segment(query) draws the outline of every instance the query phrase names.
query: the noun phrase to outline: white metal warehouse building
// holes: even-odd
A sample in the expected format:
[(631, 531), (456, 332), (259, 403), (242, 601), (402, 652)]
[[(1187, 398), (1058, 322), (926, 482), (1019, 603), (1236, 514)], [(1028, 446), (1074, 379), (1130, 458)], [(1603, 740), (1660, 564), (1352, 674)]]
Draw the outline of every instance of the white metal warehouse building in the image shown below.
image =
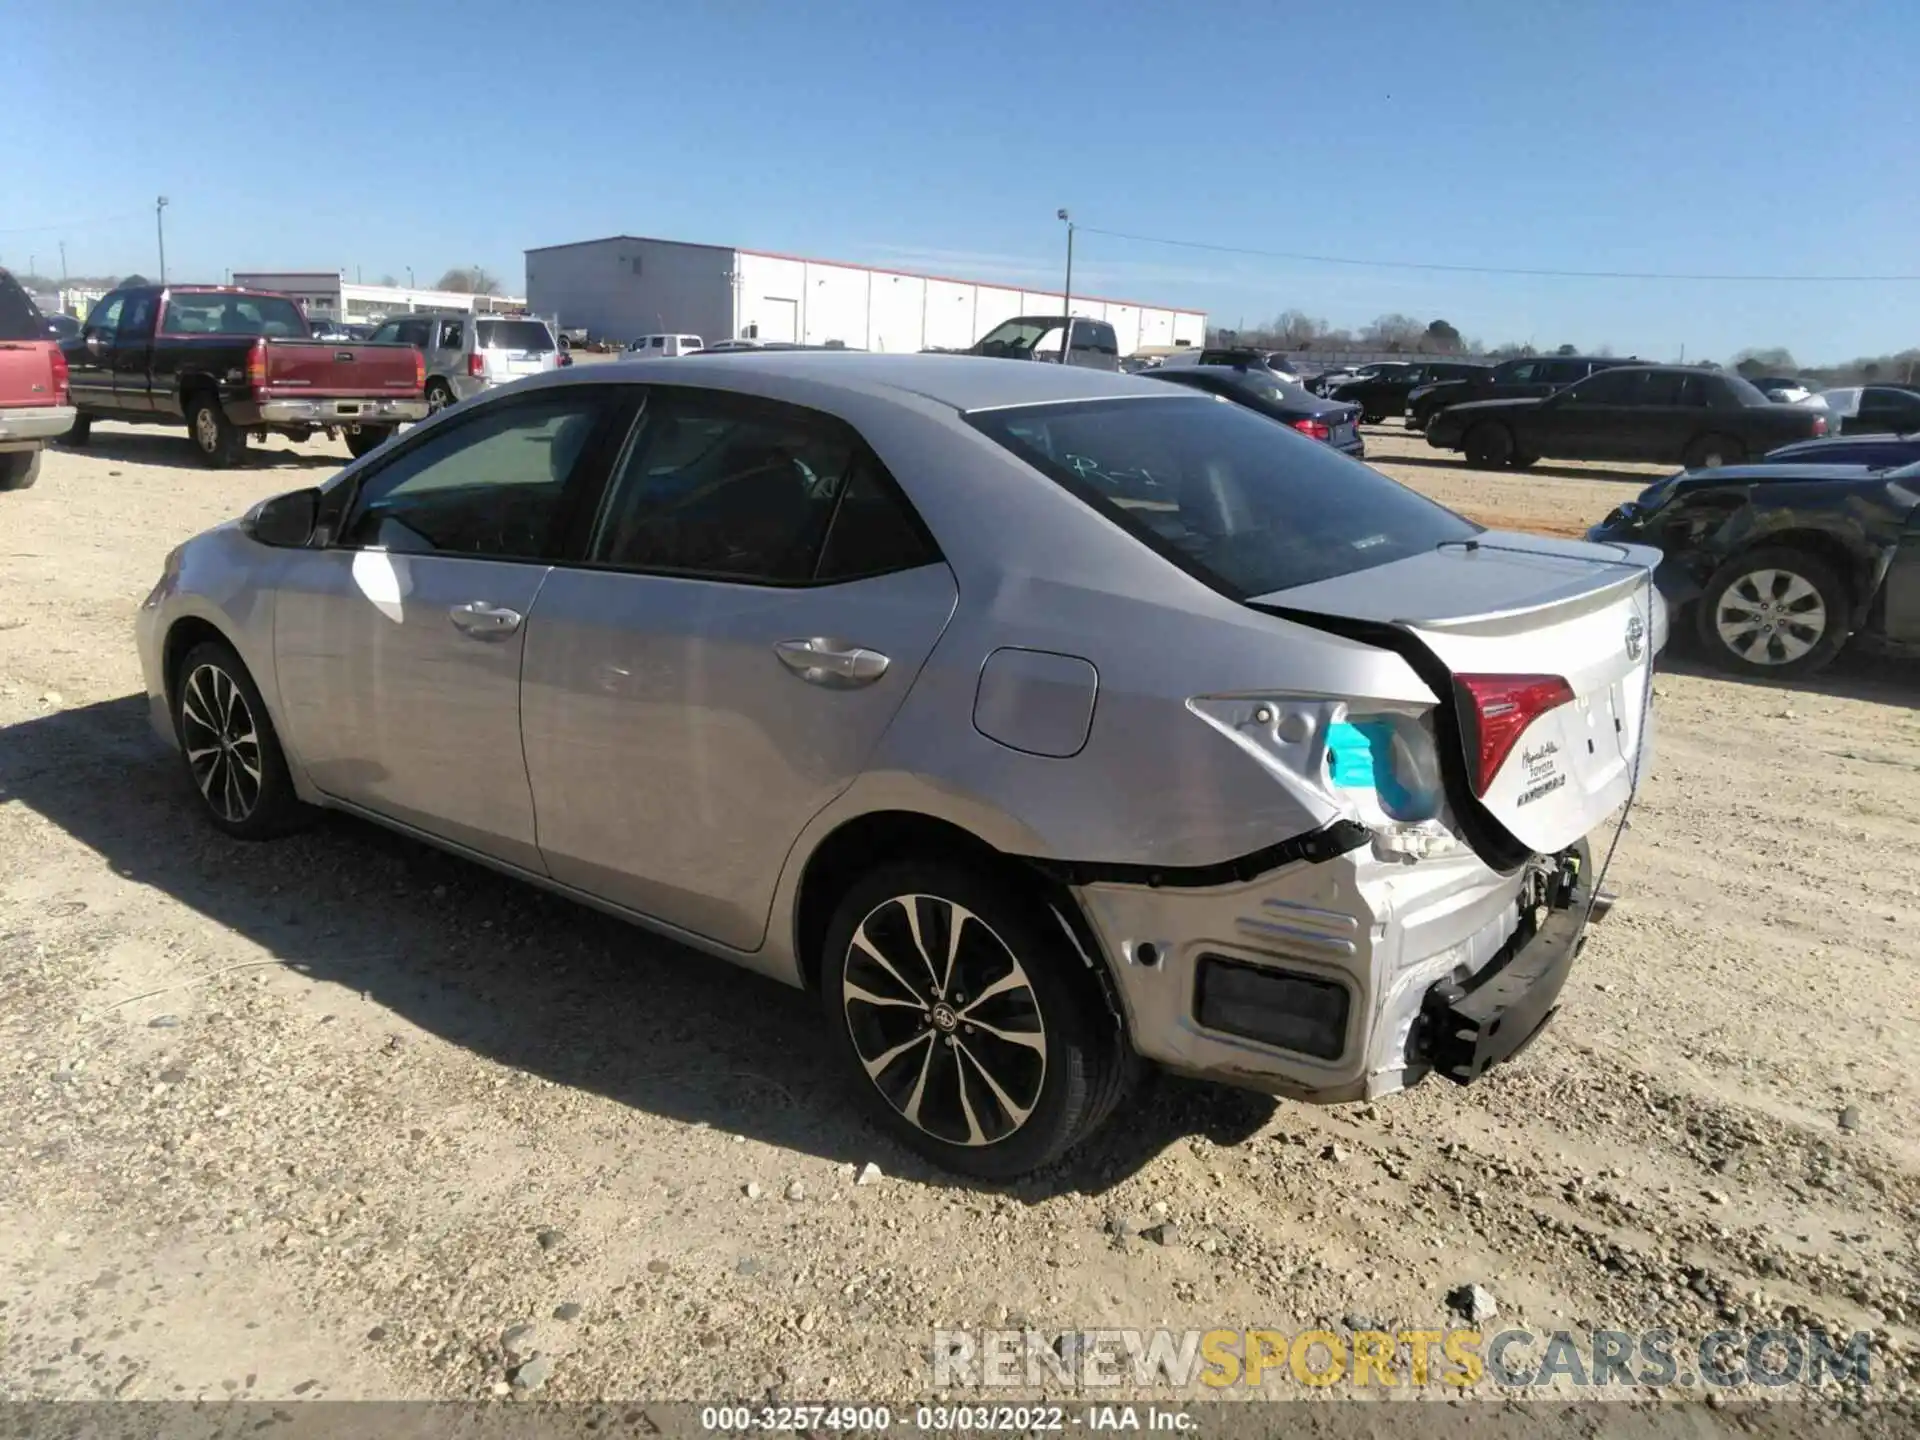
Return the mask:
[[(528, 307), (571, 330), (585, 328), (595, 337), (627, 342), (647, 333), (689, 333), (711, 343), (726, 337), (825, 344), (892, 353), (966, 348), (1003, 320), (1022, 314), (1061, 314), (1061, 294), (768, 252), (628, 236), (529, 249), (525, 254)], [(1122, 356), (1145, 346), (1202, 345), (1206, 331), (1205, 312), (1075, 294), (1072, 313), (1113, 324)]]

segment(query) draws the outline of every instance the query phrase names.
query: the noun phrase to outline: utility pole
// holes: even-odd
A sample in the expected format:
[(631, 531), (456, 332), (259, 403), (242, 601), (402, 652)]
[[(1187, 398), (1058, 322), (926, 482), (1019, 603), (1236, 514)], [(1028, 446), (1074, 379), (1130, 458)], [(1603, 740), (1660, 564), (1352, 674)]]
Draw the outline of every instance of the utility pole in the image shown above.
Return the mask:
[(415, 287), (414, 268), (408, 265), (406, 268), (408, 288), (411, 290)]
[(163, 212), (170, 202), (166, 196), (158, 196), (156, 202), (156, 226), (159, 255), (159, 282), (164, 287), (166, 280), (166, 267), (164, 243), (164, 225)]
[(67, 288), (68, 280), (66, 253), (66, 244), (63, 239), (59, 244), (59, 251), (61, 259), (61, 275), (63, 292)]
[(1063, 314), (1066, 316), (1062, 344), (1061, 364), (1070, 363), (1071, 341), (1073, 326), (1071, 302), (1073, 244), (1075, 226), (1067, 209), (1061, 207), (1057, 212), (1057, 218), (1066, 225), (1066, 264), (1063, 291)]

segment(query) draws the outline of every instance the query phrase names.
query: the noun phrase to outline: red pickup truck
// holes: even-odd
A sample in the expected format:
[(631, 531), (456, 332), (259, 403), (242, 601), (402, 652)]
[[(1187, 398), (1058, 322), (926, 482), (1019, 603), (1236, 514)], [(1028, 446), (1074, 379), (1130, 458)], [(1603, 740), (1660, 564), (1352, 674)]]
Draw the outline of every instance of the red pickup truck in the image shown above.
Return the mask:
[(69, 402), (67, 363), (37, 307), (10, 273), (0, 268), (0, 491), (23, 489), (33, 484), (38, 474), (41, 451), (49, 440), (68, 431), (76, 413)]
[(314, 340), (299, 306), (288, 296), (238, 287), (176, 285), (163, 287), (139, 283), (113, 290), (94, 305), (78, 338), (63, 342), (77, 416), (67, 441), (84, 445), (93, 420), (184, 426), (204, 463), (219, 468), (242, 461), (249, 438), (278, 432), (296, 440), (343, 432), (355, 457), (373, 449), (404, 423), (426, 418), (424, 357), (410, 345)]

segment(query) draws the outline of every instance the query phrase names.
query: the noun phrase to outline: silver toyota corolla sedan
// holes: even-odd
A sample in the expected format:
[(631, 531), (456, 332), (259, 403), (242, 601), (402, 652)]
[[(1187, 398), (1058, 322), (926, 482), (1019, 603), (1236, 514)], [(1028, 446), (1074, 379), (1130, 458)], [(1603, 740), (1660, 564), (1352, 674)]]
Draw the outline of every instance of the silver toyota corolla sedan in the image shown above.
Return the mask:
[(266, 838), (320, 805), (350, 811), (654, 928), (712, 955), (820, 993), (830, 1043), (877, 1120), (940, 1165), (1008, 1178), (1045, 1163), (1101, 1125), (1143, 1063), (1315, 1101), (1381, 1097), (1434, 1072), (1465, 1083), (1530, 1042), (1551, 1013), (1591, 916), (1605, 912), (1587, 838), (1629, 800), (1648, 750), (1652, 660), (1667, 632), (1647, 550), (1489, 532), (1281, 424), (1217, 398), (1097, 370), (958, 357), (748, 352), (703, 363), (641, 362), (548, 374), (454, 408), (371, 452), (323, 486), (278, 497), (174, 550), (137, 623), (155, 726), (178, 749), (207, 817), (229, 835)]

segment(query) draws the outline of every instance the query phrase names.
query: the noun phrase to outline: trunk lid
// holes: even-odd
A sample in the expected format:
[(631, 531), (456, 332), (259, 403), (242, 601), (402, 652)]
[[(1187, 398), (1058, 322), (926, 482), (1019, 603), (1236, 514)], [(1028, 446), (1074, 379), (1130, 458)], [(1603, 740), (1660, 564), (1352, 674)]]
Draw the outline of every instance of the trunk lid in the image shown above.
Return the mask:
[(1401, 652), (1442, 699), (1439, 744), (1453, 807), (1475, 849), (1510, 860), (1512, 847), (1487, 834), (1486, 819), (1531, 853), (1551, 854), (1585, 837), (1625, 802), (1651, 753), (1644, 727), (1653, 656), (1665, 641), (1666, 617), (1651, 576), (1660, 553), (1648, 547), (1567, 542), (1527, 535), (1487, 531), (1473, 540), (1254, 599), (1251, 605)]
[(341, 343), (282, 338), (267, 341), (267, 391), (277, 394), (351, 397), (418, 396), (422, 389), (417, 350), (407, 344)]
[(52, 354), (56, 346), (50, 341), (0, 341), (0, 407), (40, 407), (66, 403), (56, 391)]

